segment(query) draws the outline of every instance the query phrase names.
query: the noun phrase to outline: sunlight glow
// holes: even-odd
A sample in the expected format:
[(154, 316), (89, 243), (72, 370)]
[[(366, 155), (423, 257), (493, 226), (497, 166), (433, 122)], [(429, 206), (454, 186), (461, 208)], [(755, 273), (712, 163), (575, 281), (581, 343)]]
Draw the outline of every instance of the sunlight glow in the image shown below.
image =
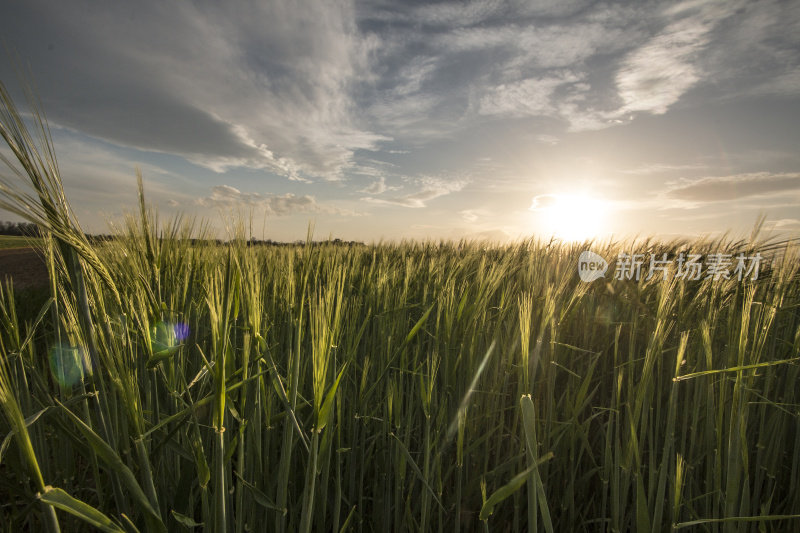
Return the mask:
[(583, 241), (597, 237), (605, 231), (605, 225), (608, 207), (604, 201), (584, 195), (554, 194), (548, 194), (535, 197), (530, 209), (538, 215), (536, 225), (538, 230), (546, 237), (552, 236), (565, 241)]

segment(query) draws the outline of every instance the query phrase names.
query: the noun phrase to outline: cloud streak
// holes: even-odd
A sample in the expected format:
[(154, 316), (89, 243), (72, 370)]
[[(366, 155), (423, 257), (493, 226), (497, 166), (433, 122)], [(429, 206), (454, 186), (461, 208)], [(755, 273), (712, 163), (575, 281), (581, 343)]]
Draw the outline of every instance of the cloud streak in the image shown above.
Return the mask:
[(693, 61), (694, 57), (708, 42), (708, 35), (712, 26), (711, 22), (691, 20), (674, 23), (628, 57), (617, 74), (616, 81), (620, 97), (623, 102), (620, 112), (643, 111), (661, 115), (686, 92), (701, 80), (701, 74)]
[(546, 77), (525, 79), (514, 83), (500, 85), (489, 90), (487, 94), (482, 97), (479, 104), (479, 113), (490, 115), (505, 115), (514, 117), (535, 116), (544, 116), (552, 114), (555, 110), (552, 98), (556, 89), (564, 85), (580, 81), (581, 77), (571, 72), (565, 71), (555, 73)]
[(289, 193), (282, 195), (262, 194), (254, 192), (243, 192), (236, 188), (228, 185), (217, 185), (212, 188), (210, 195), (197, 199), (195, 203), (199, 206), (207, 208), (236, 209), (261, 209), (269, 216), (286, 216), (298, 213), (310, 213), (315, 212), (342, 215), (353, 215), (353, 212), (318, 203), (314, 197), (309, 195), (296, 195)]
[(436, 178), (424, 178), (419, 180), (419, 190), (405, 195), (385, 197), (376, 197), (368, 196), (362, 198), (362, 201), (378, 204), (389, 205), (411, 208), (422, 208), (426, 207), (429, 201), (462, 190), (467, 183), (463, 181), (448, 181)]
[(672, 184), (665, 194), (667, 198), (695, 203), (710, 203), (771, 196), (777, 194), (800, 193), (800, 173), (775, 173), (761, 172), (715, 177), (706, 177), (694, 180), (681, 180)]
[(380, 176), (371, 184), (365, 188), (359, 191), (359, 192), (372, 195), (379, 195), (391, 190), (396, 190), (400, 187), (391, 186), (387, 185), (385, 176)]

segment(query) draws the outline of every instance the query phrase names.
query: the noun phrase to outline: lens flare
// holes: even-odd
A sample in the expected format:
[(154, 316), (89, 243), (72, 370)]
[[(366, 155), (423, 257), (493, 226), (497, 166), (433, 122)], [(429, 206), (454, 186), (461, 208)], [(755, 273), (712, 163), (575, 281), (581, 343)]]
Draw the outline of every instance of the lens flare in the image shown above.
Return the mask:
[(73, 346), (58, 344), (51, 347), (49, 351), (49, 361), (52, 374), (58, 383), (64, 387), (70, 387), (82, 381), (86, 375), (91, 375), (91, 365), (84, 348)]
[(187, 324), (180, 322), (174, 323), (161, 321), (151, 328), (151, 333), (150, 338), (153, 352), (156, 353), (173, 348), (179, 345), (188, 338), (190, 330)]
[(179, 322), (173, 326), (175, 336), (178, 341), (183, 342), (188, 338), (190, 330), (188, 324)]

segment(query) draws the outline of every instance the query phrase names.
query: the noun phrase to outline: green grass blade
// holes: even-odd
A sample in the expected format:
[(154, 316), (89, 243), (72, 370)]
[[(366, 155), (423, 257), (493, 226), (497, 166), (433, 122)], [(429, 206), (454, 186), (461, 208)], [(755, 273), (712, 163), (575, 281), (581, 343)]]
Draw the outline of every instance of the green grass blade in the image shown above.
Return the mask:
[(77, 517), (102, 531), (109, 533), (124, 533), (124, 530), (116, 523), (104, 514), (95, 508), (71, 496), (62, 489), (47, 486), (43, 493), (38, 496), (40, 500), (52, 506), (67, 512)]

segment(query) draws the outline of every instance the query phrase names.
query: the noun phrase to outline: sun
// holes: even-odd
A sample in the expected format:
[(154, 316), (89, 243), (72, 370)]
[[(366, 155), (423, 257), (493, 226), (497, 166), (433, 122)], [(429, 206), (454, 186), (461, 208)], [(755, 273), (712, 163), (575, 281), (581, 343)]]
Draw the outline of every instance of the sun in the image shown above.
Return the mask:
[(570, 242), (583, 241), (597, 237), (604, 232), (607, 212), (607, 204), (602, 200), (585, 195), (559, 194), (548, 194), (535, 197), (531, 209), (537, 216), (536, 226), (540, 233)]

